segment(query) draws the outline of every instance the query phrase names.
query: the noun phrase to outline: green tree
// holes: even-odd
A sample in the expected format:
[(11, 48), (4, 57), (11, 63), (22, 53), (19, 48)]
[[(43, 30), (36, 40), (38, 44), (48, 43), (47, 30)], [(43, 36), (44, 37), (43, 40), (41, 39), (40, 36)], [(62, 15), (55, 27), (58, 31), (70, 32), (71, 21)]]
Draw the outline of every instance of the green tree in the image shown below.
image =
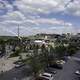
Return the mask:
[(4, 54), (6, 53), (5, 45), (6, 46), (5, 40), (0, 40), (1, 49), (1, 53)]
[(69, 44), (69, 46), (67, 48), (67, 53), (70, 57), (71, 56), (77, 52), (77, 50), (75, 46), (76, 45)]
[(28, 54), (27, 62), (31, 67), (35, 78), (36, 77), (37, 77), (40, 71), (43, 69), (42, 64), (40, 60), (40, 55), (38, 53), (38, 45), (34, 45), (33, 53), (29, 55)]
[(65, 48), (63, 44), (61, 44), (55, 47), (56, 58), (57, 57), (59, 59), (65, 56), (66, 50), (66, 46)]
[(41, 47), (41, 54), (40, 55), (42, 64), (44, 64), (44, 68), (45, 67), (49, 65), (49, 52), (45, 45), (43, 44)]
[(53, 61), (56, 57), (55, 56), (54, 48), (50, 45), (49, 48), (49, 61)]

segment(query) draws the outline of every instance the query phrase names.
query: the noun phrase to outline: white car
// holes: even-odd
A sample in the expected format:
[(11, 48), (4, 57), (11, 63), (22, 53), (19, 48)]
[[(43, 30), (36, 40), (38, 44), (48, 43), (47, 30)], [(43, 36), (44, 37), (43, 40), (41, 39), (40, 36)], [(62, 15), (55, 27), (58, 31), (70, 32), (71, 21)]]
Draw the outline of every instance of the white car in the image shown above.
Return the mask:
[(41, 75), (39, 76), (45, 80), (53, 80), (54, 78), (52, 74), (48, 73), (42, 73), (44, 74), (39, 74)]
[(15, 68), (19, 68), (23, 66), (25, 66), (25, 64), (23, 63), (19, 64), (17, 64), (16, 63)]
[(63, 60), (57, 60), (56, 63), (58, 64), (62, 64), (62, 65), (66, 62)]
[(80, 70), (77, 70), (75, 73), (75, 74), (80, 75)]

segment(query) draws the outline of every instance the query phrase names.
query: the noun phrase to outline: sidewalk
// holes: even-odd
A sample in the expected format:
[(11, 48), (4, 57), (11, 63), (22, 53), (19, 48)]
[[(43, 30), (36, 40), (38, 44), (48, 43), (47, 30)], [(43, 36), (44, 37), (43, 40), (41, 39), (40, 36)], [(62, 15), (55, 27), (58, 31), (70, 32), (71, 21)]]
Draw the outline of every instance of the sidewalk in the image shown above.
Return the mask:
[(17, 57), (13, 58), (11, 58), (7, 59), (3, 57), (3, 58), (0, 59), (0, 72), (3, 72), (1, 71), (5, 72), (11, 70), (13, 67), (14, 69), (15, 64), (12, 63), (18, 60), (18, 58)]

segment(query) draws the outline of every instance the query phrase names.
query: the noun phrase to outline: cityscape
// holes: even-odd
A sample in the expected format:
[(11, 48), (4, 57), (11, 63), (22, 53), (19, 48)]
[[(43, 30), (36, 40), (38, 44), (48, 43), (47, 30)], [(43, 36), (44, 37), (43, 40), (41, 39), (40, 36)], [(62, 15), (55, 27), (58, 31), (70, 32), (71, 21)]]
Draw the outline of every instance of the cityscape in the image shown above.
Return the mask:
[(0, 80), (80, 80), (80, 0), (0, 0)]

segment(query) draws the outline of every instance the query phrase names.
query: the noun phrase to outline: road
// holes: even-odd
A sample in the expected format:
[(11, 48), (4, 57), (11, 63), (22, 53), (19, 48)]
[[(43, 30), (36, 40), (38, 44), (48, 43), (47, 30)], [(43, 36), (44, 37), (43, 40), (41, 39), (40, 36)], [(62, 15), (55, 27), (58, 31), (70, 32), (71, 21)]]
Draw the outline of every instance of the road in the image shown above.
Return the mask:
[[(32, 77), (30, 76), (31, 74), (29, 70), (30, 69), (25, 67), (27, 66), (23, 66), (23, 67), (16, 69), (18, 68), (14, 68), (8, 71), (7, 71), (0, 75), (0, 80), (24, 80), (28, 80), (29, 77)], [(29, 75), (29, 73), (30, 73), (30, 74)], [(15, 79), (15, 78), (16, 78), (17, 79)]]
[(76, 70), (80, 68), (80, 53), (79, 52), (72, 57), (63, 65), (63, 69), (56, 72), (58, 73), (54, 76), (55, 80), (80, 80), (76, 74), (75, 73)]

